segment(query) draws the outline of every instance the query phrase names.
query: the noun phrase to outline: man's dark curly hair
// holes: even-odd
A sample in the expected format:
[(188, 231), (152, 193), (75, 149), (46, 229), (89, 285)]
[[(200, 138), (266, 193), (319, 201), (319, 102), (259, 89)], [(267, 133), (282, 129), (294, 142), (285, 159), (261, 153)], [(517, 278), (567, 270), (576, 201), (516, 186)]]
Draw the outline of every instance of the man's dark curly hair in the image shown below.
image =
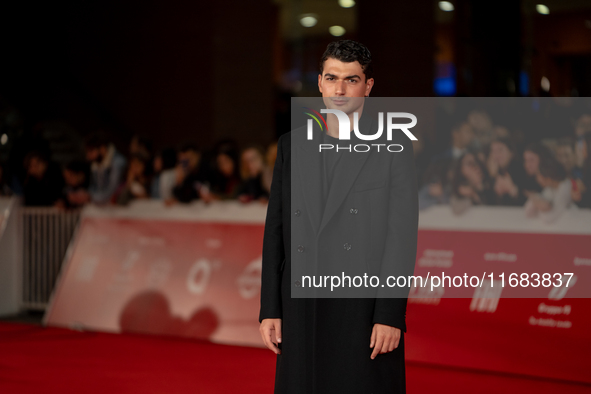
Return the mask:
[(372, 60), (370, 51), (361, 43), (351, 40), (341, 40), (332, 42), (328, 45), (320, 61), (320, 74), (323, 73), (324, 64), (327, 59), (332, 58), (346, 63), (358, 61), (363, 69), (365, 76), (365, 80), (372, 78), (373, 74)]

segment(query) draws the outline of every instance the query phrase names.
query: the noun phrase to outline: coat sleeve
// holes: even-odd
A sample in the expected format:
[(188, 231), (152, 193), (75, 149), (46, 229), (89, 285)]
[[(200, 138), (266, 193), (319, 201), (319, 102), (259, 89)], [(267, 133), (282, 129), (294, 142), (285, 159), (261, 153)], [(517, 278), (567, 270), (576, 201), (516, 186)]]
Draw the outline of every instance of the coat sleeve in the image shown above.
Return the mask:
[[(403, 145), (403, 151), (396, 154), (392, 161), (390, 171), (390, 189), (388, 205), (388, 220), (385, 246), (381, 264), (380, 283), (384, 283), (388, 276), (403, 276), (407, 278), (414, 274), (418, 234), (418, 195), (416, 173), (412, 142), (404, 136), (398, 141), (392, 141)], [(409, 288), (391, 288), (386, 286), (378, 288), (373, 316), (373, 323), (384, 324), (398, 328), (406, 332), (405, 317)]]
[(283, 237), (282, 206), (283, 197), (282, 194), (282, 174), (284, 163), (284, 139), (286, 135), (288, 139), (290, 134), (283, 134), (278, 141), (277, 156), (274, 168), (268, 205), (265, 224), (263, 245), (262, 262), (261, 297), (261, 304), (259, 318), (259, 322), (267, 318), (282, 318), (281, 285), (281, 278), (282, 274), (281, 265), (285, 257)]

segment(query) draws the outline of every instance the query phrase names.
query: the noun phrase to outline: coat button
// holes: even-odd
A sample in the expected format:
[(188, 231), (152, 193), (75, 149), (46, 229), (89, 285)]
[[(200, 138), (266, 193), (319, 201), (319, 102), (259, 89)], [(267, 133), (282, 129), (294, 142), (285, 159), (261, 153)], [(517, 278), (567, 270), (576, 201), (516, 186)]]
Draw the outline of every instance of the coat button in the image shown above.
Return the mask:
[(301, 215), (301, 211), (299, 209), (294, 212), (295, 216), (300, 216)]
[(344, 244), (344, 249), (348, 251), (349, 250), (351, 249), (351, 244), (347, 243)]
[(357, 214), (358, 212), (359, 211), (355, 208), (351, 208), (350, 211), (351, 214)]
[(305, 249), (304, 246), (300, 245), (297, 247), (297, 251), (301, 253), (302, 251), (303, 253)]
[(301, 287), (301, 282), (298, 280), (297, 279), (294, 283), (295, 287)]

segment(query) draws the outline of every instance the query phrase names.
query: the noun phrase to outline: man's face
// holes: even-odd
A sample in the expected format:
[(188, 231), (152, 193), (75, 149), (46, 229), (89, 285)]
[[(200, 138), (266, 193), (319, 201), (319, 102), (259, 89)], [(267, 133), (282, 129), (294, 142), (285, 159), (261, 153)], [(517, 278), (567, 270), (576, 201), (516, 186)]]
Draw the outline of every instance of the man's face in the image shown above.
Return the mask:
[(365, 75), (359, 62), (357, 61), (346, 63), (329, 57), (324, 63), (323, 74), (318, 76), (318, 86), (323, 98), (325, 105), (330, 109), (337, 109), (349, 114), (359, 109), (363, 104), (363, 97), (369, 96), (371, 90), (374, 82), (373, 78), (365, 80)]

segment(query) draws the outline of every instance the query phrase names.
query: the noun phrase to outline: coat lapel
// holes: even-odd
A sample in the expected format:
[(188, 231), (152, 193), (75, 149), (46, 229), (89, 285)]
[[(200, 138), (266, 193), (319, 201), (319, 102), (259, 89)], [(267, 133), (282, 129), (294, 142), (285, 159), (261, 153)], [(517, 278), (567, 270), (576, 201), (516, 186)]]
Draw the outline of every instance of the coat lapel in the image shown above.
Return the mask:
[[(297, 147), (293, 152), (299, 178), (299, 184), (302, 186), (305, 206), (313, 228), (318, 236), (343, 203), (359, 173), (371, 153), (340, 151), (343, 156), (337, 165), (328, 195), (321, 218), (321, 207), (320, 203), (322, 186), (321, 179), (322, 164), (318, 145), (321, 141), (321, 131), (314, 129), (313, 140), (307, 140), (303, 131), (296, 136), (298, 140)], [(366, 135), (373, 125), (370, 117), (362, 116), (360, 120), (360, 128)], [(341, 146), (365, 142), (357, 139), (352, 133), (351, 140), (342, 142)]]
[[(370, 153), (357, 152), (353, 151), (341, 151), (342, 156), (336, 167), (324, 210), (323, 215), (318, 233), (321, 233), (324, 228), (340, 207), (347, 196), (362, 167), (365, 163)], [(359, 127), (363, 133), (368, 134), (367, 130), (370, 130), (372, 123), (370, 118), (366, 115), (361, 117), (359, 123)], [(357, 139), (352, 132), (351, 140), (347, 141), (343, 141), (343, 145), (354, 145), (359, 142), (364, 142)]]
[[(321, 136), (315, 130), (313, 141), (306, 140), (297, 144), (297, 147), (292, 155), (295, 153), (296, 166), (299, 178), (299, 185), (301, 185), (304, 198), (305, 207), (314, 230), (317, 236), (321, 218), (320, 216), (321, 182), (320, 172), (321, 168), (320, 154), (318, 151), (318, 144)], [(295, 138), (300, 138), (303, 136), (299, 135)]]

